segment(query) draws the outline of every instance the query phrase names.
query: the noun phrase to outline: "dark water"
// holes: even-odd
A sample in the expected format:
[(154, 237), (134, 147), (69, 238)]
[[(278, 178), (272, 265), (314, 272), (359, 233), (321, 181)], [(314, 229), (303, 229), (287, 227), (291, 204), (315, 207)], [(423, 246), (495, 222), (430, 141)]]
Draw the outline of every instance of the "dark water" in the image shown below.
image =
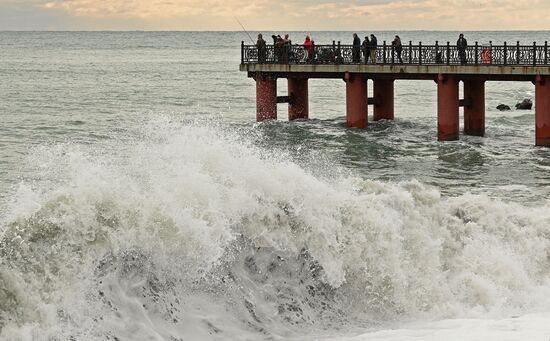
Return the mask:
[[(226, 123), (229, 130), (234, 126), (252, 126), (254, 115), (254, 83), (238, 70), (240, 33), (74, 33), (2, 32), (0, 36), (2, 81), (0, 87), (3, 99), (0, 105), (2, 115), (0, 185), (4, 193), (23, 176), (32, 176), (23, 164), (30, 148), (39, 145), (62, 142), (110, 145), (115, 148), (122, 148), (117, 140), (133, 136), (143, 123), (160, 114), (169, 114), (181, 119), (192, 117), (213, 117)], [(501, 103), (512, 105), (524, 98), (533, 98), (534, 89), (531, 83), (487, 83), (487, 136), (483, 138), (462, 137), (462, 141), (442, 144), (436, 143), (435, 83), (425, 81), (397, 81), (396, 86), (396, 121), (372, 124), (365, 132), (343, 129), (344, 101), (344, 85), (339, 80), (311, 80), (311, 122), (266, 124), (257, 128), (266, 131), (268, 139), (260, 143), (270, 147), (292, 149), (299, 145), (302, 151), (320, 151), (344, 166), (372, 178), (394, 181), (413, 178), (440, 188), (450, 195), (471, 191), (489, 193), (493, 196), (521, 201), (536, 202), (546, 197), (548, 193), (544, 188), (548, 178), (548, 150), (533, 147), (534, 112), (515, 111), (503, 113), (494, 110)], [(544, 41), (548, 36), (546, 32), (466, 32), (469, 42)], [(403, 40), (428, 42), (454, 40), (457, 32), (421, 32), (400, 32)], [(313, 32), (313, 37), (319, 43), (337, 40), (347, 41), (351, 34), (342, 32)], [(390, 40), (395, 32), (378, 32), (379, 41)], [(286, 93), (284, 79), (279, 81), (280, 94)], [(279, 115), (284, 121), (286, 107), (280, 104)], [(304, 33), (290, 33), (299, 42)]]
[[(255, 82), (238, 71), (242, 33), (124, 32), (0, 32), (0, 233), (0, 336), (7, 339), (125, 340), (342, 338), (372, 330), (391, 330), (413, 320), (422, 324), (447, 318), (504, 318), (548, 310), (549, 213), (550, 149), (534, 147), (534, 111), (499, 112), (494, 107), (535, 97), (533, 83), (487, 82), (486, 138), (462, 136), (459, 142), (437, 143), (436, 84), (430, 81), (396, 81), (395, 121), (372, 122), (366, 130), (345, 129), (345, 88), (342, 80), (310, 80), (310, 121), (287, 122), (285, 105), (279, 105), (279, 121), (255, 123)], [(548, 32), (465, 32), (470, 42), (545, 42)], [(455, 41), (459, 32), (398, 32), (404, 41)], [(315, 42), (351, 41), (351, 32), (312, 32)], [(379, 41), (390, 40), (396, 32), (376, 32)], [(306, 32), (290, 32), (295, 43), (301, 41)], [(286, 94), (286, 80), (278, 80), (279, 94)]]

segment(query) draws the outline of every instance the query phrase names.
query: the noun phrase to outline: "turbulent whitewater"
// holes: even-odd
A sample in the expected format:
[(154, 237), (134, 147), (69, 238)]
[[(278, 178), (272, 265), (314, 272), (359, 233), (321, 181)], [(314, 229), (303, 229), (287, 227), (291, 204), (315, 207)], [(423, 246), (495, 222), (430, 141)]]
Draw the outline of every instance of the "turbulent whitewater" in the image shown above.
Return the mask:
[(367, 330), (380, 330), (415, 321), (461, 318), (503, 318), (547, 310), (550, 303), (550, 210), (547, 203), (533, 208), (495, 200), (482, 195), (444, 196), (437, 190), (413, 180), (397, 183), (363, 179), (328, 163), (322, 173), (297, 164), (287, 153), (262, 151), (242, 132), (228, 133), (220, 127), (204, 128), (202, 123), (152, 122), (123, 158), (70, 144), (39, 148), (32, 156), (32, 163), (40, 166), (42, 182), (21, 182), (2, 218), (0, 248), (0, 339), (106, 340), (286, 339), (313, 339), (352, 336)]
[[(0, 341), (264, 340), (399, 341), (407, 340), (456, 341), (548, 340), (550, 333), (550, 149), (534, 147), (534, 111), (501, 112), (495, 109), (499, 103), (510, 105), (534, 96), (531, 82), (486, 83), (486, 137), (461, 136), (459, 142), (437, 143), (435, 82), (395, 81), (395, 120), (372, 122), (366, 130), (345, 129), (345, 84), (340, 80), (310, 80), (310, 120), (287, 122), (284, 105), (279, 106), (279, 121), (254, 123), (254, 82), (238, 70), (242, 32), (0, 32)], [(467, 32), (468, 41), (499, 44), (505, 41), (544, 44), (548, 32)], [(458, 32), (377, 32), (378, 41), (391, 41), (396, 34), (412, 42), (456, 41)], [(308, 34), (318, 43), (349, 42), (353, 32), (289, 32), (295, 44)], [(286, 95), (286, 81), (279, 80), (279, 95)], [(265, 37), (282, 32), (263, 32)]]

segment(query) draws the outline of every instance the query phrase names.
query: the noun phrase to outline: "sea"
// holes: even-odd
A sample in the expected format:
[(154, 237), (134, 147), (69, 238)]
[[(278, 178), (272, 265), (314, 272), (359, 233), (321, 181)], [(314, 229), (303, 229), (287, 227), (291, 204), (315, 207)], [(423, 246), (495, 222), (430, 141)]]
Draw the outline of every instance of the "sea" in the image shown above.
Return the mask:
[[(455, 142), (437, 142), (436, 85), (433, 81), (398, 80), (395, 84), (395, 120), (371, 122), (366, 130), (345, 128), (345, 83), (340, 79), (309, 80), (310, 119), (288, 122), (286, 104), (278, 104), (279, 121), (255, 122), (255, 81), (239, 70), (241, 41), (251, 44), (249, 36), (289, 33), (294, 43), (301, 43), (308, 33), (317, 44), (351, 44), (353, 32), (0, 32), (0, 340), (167, 340), (377, 340), (388, 341), (421, 340), (550, 340), (550, 148), (534, 147), (535, 110), (514, 110), (515, 103), (534, 98), (534, 85), (529, 82), (486, 82), (486, 137), (464, 136)], [(426, 31), (358, 31), (360, 38), (373, 32), (381, 44), (399, 34), (404, 43), (455, 43), (460, 32)], [(545, 43), (550, 32), (463, 32), (469, 43)], [(287, 95), (286, 79), (278, 79), (278, 95)], [(500, 103), (513, 107), (509, 112), (495, 110)]]

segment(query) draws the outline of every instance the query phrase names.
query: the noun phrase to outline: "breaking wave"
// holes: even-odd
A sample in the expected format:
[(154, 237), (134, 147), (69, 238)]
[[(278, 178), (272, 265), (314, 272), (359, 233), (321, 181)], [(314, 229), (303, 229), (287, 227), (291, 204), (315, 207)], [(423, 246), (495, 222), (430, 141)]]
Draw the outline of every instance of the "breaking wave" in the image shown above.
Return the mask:
[(8, 340), (105, 340), (262, 339), (313, 338), (358, 334), (362, 330), (401, 321), (522, 313), (547, 308), (550, 303), (550, 206), (529, 207), (476, 195), (443, 197), (438, 190), (413, 180), (390, 184), (329, 170), (338, 166), (325, 162), (326, 172), (315, 170), (283, 153), (256, 147), (248, 135), (258, 133), (253, 126), (234, 133), (220, 126), (205, 127), (195, 123), (152, 122), (137, 142), (123, 148), (124, 153), (94, 151), (75, 145), (43, 147), (34, 154), (32, 163), (39, 165), (41, 182), (22, 181), (2, 215), (0, 247), (0, 338)]

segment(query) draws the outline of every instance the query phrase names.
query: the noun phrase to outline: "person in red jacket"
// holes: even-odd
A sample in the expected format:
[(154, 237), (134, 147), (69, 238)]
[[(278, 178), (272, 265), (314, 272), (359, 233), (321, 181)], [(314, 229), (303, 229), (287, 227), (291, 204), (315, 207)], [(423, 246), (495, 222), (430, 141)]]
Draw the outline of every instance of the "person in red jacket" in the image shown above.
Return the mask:
[(303, 45), (307, 53), (307, 60), (312, 62), (314, 54), (313, 51), (313, 42), (310, 37), (309, 35), (306, 35), (305, 41)]

